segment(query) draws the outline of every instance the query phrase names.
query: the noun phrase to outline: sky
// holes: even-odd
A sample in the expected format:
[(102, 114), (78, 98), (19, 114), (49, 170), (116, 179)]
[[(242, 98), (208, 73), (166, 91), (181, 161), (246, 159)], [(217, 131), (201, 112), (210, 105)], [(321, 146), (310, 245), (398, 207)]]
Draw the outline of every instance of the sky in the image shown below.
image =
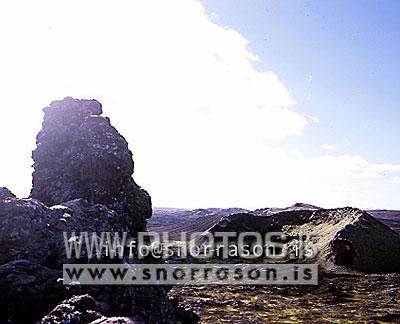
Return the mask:
[(400, 152), (398, 147), (400, 111), (399, 107), (400, 1), (353, 1), (181, 0), (105, 1), (99, 0), (77, 1), (16, 1), (0, 2), (0, 146), (0, 186), (6, 186), (20, 197), (28, 197), (31, 185), (31, 152), (35, 145), (35, 135), (41, 129), (42, 111), (52, 101), (69, 96), (102, 101), (104, 113), (129, 142), (135, 161), (134, 179), (151, 194), (154, 206), (195, 208), (200, 207), (233, 207), (256, 208), (291, 205), (296, 202), (310, 203), (324, 207), (351, 206), (366, 208), (400, 209)]

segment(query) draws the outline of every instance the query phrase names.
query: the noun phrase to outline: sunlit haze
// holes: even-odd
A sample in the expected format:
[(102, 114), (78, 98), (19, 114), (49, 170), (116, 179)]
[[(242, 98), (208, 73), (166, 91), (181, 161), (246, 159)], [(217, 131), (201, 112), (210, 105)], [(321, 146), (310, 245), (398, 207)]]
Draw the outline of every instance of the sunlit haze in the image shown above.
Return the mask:
[[(298, 201), (328, 207), (353, 205), (362, 208), (400, 208), (400, 156), (398, 150), (399, 129), (392, 120), (399, 117), (397, 95), (389, 91), (367, 91), (356, 84), (349, 91), (365, 91), (374, 98), (369, 105), (364, 101), (336, 102), (332, 97), (342, 98), (341, 88), (330, 88), (325, 79), (311, 69), (295, 75), (294, 46), (306, 46), (293, 43), (288, 29), (295, 30), (302, 19), (293, 20), (294, 24), (281, 31), (272, 21), (263, 23), (262, 16), (256, 17), (267, 35), (271, 27), (280, 45), (266, 36), (266, 45), (249, 29), (229, 22), (230, 18), (248, 14), (232, 2), (231, 12), (224, 11), (225, 2), (215, 5), (191, 0), (173, 1), (3, 1), (0, 5), (0, 31), (1, 39), (0, 66), (0, 141), (1, 145), (0, 186), (5, 186), (21, 197), (28, 197), (31, 186), (31, 152), (35, 145), (35, 136), (41, 127), (42, 109), (53, 101), (67, 97), (96, 99), (103, 104), (104, 113), (129, 143), (135, 163), (134, 179), (151, 194), (154, 206), (173, 207), (234, 207), (255, 208), (290, 205)], [(347, 74), (332, 63), (335, 53), (304, 58), (304, 65), (313, 60), (337, 70), (336, 80), (338, 84), (346, 82)], [(380, 112), (385, 123), (374, 117), (377, 128), (371, 129), (363, 116)], [(381, 68), (374, 77), (393, 86), (392, 78)], [(270, 1), (262, 5), (260, 10), (279, 10), (278, 2)], [(360, 70), (369, 69), (375, 60), (359, 59)], [(314, 20), (321, 14), (310, 8), (308, 12)], [(237, 1), (245, 8), (252, 5), (247, 1)], [(399, 41), (398, 27), (391, 41)], [(282, 70), (275, 60), (279, 55), (281, 59)], [(354, 126), (341, 130), (341, 123)], [(397, 47), (388, 59), (400, 53)], [(364, 20), (362, 10), (355, 17)], [(323, 14), (341, 16), (327, 10)], [(317, 35), (303, 34), (304, 39)], [(366, 47), (365, 56), (372, 55)], [(361, 34), (370, 32), (361, 28)], [(340, 59), (351, 60), (350, 55)], [(359, 44), (354, 40), (355, 51)]]

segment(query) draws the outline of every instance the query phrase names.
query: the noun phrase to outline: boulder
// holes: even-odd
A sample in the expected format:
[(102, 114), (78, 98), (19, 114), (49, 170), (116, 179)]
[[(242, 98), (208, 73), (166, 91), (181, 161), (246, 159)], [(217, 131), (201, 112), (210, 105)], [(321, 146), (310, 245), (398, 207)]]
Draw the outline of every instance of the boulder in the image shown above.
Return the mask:
[(0, 265), (0, 323), (30, 323), (34, 320), (38, 320), (44, 314), (57, 304), (58, 301), (64, 299), (67, 295), (67, 291), (59, 279), (61, 275), (61, 271), (51, 270), (36, 263), (25, 260), (19, 260)]
[(97, 320), (106, 318), (102, 313), (107, 312), (109, 307), (108, 306), (97, 301), (89, 295), (85, 295), (73, 296), (71, 299), (65, 300), (59, 304), (47, 315), (41, 319), (40, 324), (62, 324), (66, 323), (73, 324), (87, 323), (91, 323)]

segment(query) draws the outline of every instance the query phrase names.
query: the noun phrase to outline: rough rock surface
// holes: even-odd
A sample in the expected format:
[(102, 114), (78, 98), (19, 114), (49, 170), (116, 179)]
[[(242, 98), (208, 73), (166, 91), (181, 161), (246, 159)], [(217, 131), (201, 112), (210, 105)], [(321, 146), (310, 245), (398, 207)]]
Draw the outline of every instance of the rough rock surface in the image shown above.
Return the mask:
[[(37, 136), (37, 147), (33, 154), (34, 163), (33, 186), (30, 199), (17, 199), (7, 188), (0, 188), (0, 243), (2, 250), (0, 257), (0, 323), (30, 323), (44, 317), (42, 323), (140, 323), (177, 323), (179, 310), (168, 298), (166, 288), (145, 286), (63, 286), (61, 279), (62, 263), (73, 263), (78, 260), (67, 258), (63, 233), (80, 232), (127, 232), (129, 236), (145, 229), (147, 219), (151, 214), (151, 203), (149, 195), (132, 180), (133, 165), (132, 155), (125, 140), (110, 124), (108, 118), (101, 117), (101, 104), (94, 100), (78, 100), (68, 98), (54, 102), (45, 109), (43, 128)], [(123, 262), (103, 255), (99, 261), (90, 259), (90, 263)], [(87, 262), (87, 255), (82, 251), (78, 264)]]
[(96, 320), (91, 323), (92, 324), (143, 324), (143, 322), (137, 319), (135, 319), (124, 317), (114, 317), (106, 318), (108, 317), (103, 317)]
[(120, 317), (107, 317), (102, 314), (109, 312), (109, 306), (94, 299), (90, 295), (86, 294), (86, 295), (75, 296), (67, 300), (65, 300), (58, 305), (47, 315), (40, 321), (40, 324), (63, 324), (67, 323), (72, 324), (88, 323), (105, 324), (134, 324), (145, 323), (141, 320), (136, 318)]
[(25, 260), (19, 260), (0, 265), (0, 323), (30, 323), (34, 319), (38, 319), (52, 307), (56, 305), (58, 301), (64, 299), (67, 295), (67, 291), (59, 280), (62, 272), (48, 269), (38, 264)]
[(130, 228), (133, 233), (144, 229), (147, 220), (151, 215), (151, 201), (147, 192), (137, 185), (131, 177), (134, 167), (131, 152), (126, 141), (110, 123), (109, 119), (101, 116), (102, 112), (101, 104), (95, 100), (78, 100), (71, 98), (66, 98), (61, 101), (55, 101), (44, 109), (45, 114), (42, 129), (37, 136), (37, 147), (33, 153), (34, 166), (33, 181), (31, 196), (48, 206), (56, 205), (73, 199), (82, 198), (87, 200), (91, 203), (98, 203), (106, 205), (119, 214)]
[(89, 295), (79, 295), (71, 298), (62, 302), (58, 305), (47, 315), (41, 320), (41, 324), (69, 323), (73, 324), (86, 323), (90, 323), (94, 321), (103, 317), (105, 315), (101, 314), (108, 310), (108, 306), (100, 303), (93, 298)]
[(0, 200), (5, 200), (7, 199), (16, 198), (16, 197), (9, 189), (4, 187), (0, 187)]
[(66, 255), (63, 232), (68, 233), (68, 237), (73, 231), (78, 232), (122, 232), (127, 231), (127, 226), (119, 220), (118, 214), (106, 206), (99, 204), (91, 204), (81, 198), (67, 202), (63, 205), (48, 207), (33, 199), (21, 199), (11, 198), (4, 200), (0, 200), (0, 244), (3, 248), (0, 258), (0, 264), (18, 259), (26, 259), (53, 269), (61, 269), (63, 263), (71, 262)]
[(367, 273), (387, 273), (400, 271), (400, 235), (364, 211), (354, 208), (338, 208), (329, 210), (321, 209), (307, 209), (292, 210), (274, 213), (269, 216), (260, 216), (246, 213), (232, 215), (224, 218), (210, 229), (211, 232), (225, 231), (230, 232), (259, 232), (263, 234), (270, 232), (283, 232), (293, 241), (288, 245), (295, 244), (299, 235), (312, 235), (318, 252), (316, 260), (325, 271), (336, 273), (345, 273), (356, 271)]

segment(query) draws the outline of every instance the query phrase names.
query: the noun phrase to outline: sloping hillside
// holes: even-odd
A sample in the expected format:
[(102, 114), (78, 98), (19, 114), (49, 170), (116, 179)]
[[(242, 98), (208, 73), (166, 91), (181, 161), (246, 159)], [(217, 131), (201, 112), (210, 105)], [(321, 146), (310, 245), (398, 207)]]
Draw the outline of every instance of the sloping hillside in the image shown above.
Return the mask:
[[(197, 232), (201, 232), (206, 230), (217, 223), (222, 217), (242, 213), (247, 213), (251, 211), (240, 208), (232, 208), (222, 209), (218, 208), (198, 209), (191, 210), (187, 209), (171, 208), (154, 208), (153, 216), (148, 222), (148, 230), (157, 232), (168, 231), (176, 239), (180, 232), (185, 231), (189, 233)], [(387, 226), (400, 233), (400, 211), (396, 210), (390, 210), (378, 209), (376, 210), (366, 210), (369, 214), (379, 220)], [(252, 213), (257, 216), (270, 216), (279, 212), (297, 210), (317, 210), (322, 208), (309, 204), (297, 203), (288, 207), (280, 208), (273, 207), (254, 210)]]

